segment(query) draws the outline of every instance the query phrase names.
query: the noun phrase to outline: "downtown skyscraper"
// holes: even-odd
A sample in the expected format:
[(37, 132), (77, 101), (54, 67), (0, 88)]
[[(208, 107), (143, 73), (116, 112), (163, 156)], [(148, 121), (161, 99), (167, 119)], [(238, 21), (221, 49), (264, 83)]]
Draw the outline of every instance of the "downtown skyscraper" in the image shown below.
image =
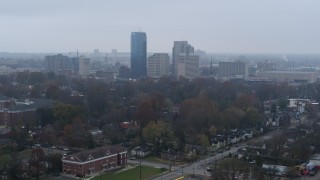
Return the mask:
[(195, 55), (194, 54), (194, 47), (189, 44), (188, 45), (188, 41), (176, 41), (175, 40), (174, 45), (172, 52), (172, 70), (174, 75), (177, 79), (181, 76), (189, 79), (193, 79), (199, 76), (199, 56)]
[(130, 61), (131, 65), (131, 75), (133, 78), (137, 78), (146, 76), (147, 74), (147, 40), (146, 33), (142, 32), (132, 32), (131, 35), (131, 57)]
[(179, 56), (185, 56), (190, 55), (194, 53), (194, 49), (189, 43), (188, 45), (188, 41), (174, 41), (174, 46), (172, 50), (172, 70), (173, 74), (177, 75), (177, 65), (178, 61), (177, 60)]

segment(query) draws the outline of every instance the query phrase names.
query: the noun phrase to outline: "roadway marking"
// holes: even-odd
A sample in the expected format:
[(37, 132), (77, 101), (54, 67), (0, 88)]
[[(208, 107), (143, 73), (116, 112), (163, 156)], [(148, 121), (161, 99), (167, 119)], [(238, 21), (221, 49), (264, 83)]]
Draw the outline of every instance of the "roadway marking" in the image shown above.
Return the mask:
[(184, 176), (180, 177), (175, 179), (176, 180), (180, 180), (184, 178)]

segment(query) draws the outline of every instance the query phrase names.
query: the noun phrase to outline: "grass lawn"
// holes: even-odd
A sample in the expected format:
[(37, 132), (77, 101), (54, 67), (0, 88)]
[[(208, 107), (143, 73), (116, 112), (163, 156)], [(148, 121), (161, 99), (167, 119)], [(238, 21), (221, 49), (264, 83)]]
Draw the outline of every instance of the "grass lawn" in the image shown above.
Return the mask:
[(26, 150), (19, 152), (19, 158), (24, 159), (29, 159), (31, 156), (32, 150), (30, 149), (26, 149)]
[[(118, 173), (106, 174), (102, 174), (101, 176), (101, 180), (140, 180), (140, 166), (137, 166), (133, 168), (126, 171), (123, 171)], [(161, 173), (165, 171), (159, 168), (155, 168), (147, 166), (141, 166), (141, 172), (142, 180), (148, 179)], [(96, 176), (93, 180), (100, 180), (100, 176)]]
[[(168, 160), (164, 160), (159, 157), (155, 156), (146, 156), (148, 157), (144, 157), (143, 159), (149, 161), (157, 162), (158, 163), (170, 164), (172, 163)], [(187, 163), (183, 161), (184, 162), (175, 162), (175, 165), (181, 165)]]
[(142, 159), (155, 162), (164, 163), (170, 163), (170, 161), (163, 160), (159, 157), (155, 156), (148, 156)]

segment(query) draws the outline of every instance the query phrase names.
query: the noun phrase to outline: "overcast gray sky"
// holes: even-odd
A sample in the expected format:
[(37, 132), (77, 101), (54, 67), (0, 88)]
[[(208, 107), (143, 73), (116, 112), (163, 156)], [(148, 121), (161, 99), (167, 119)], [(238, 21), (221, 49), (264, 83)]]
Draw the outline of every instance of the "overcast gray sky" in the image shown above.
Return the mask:
[(118, 51), (130, 51), (130, 32), (135, 31), (144, 31), (148, 35), (148, 52), (171, 52), (174, 40), (188, 40), (195, 48), (211, 52), (246, 53), (319, 53), (320, 47), (320, 0), (314, 0), (0, 0), (0, 52), (67, 52), (76, 50), (83, 51), (92, 51), (96, 48), (108, 53), (111, 49), (118, 49)]

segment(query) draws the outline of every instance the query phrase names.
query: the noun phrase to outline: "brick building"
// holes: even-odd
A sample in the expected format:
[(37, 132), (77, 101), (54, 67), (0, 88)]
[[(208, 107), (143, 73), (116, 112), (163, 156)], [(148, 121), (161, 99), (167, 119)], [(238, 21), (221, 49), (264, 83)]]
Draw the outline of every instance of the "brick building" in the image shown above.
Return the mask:
[(10, 98), (0, 94), (0, 109), (3, 109), (8, 107), (12, 105), (14, 100), (13, 98)]
[(31, 127), (38, 125), (38, 118), (37, 109), (42, 108), (48, 107), (48, 108), (52, 107), (52, 103), (53, 104), (51, 100), (40, 99), (30, 98), (32, 99), (21, 100), (23, 101), (19, 100), (12, 99), (5, 101), (1, 101), (0, 99), (0, 126), (7, 127), (15, 127), (20, 128), (28, 126)]
[(63, 158), (62, 159), (62, 171), (64, 174), (73, 175), (79, 177), (84, 177), (93, 173), (97, 173), (103, 171), (110, 171), (125, 166), (127, 163), (127, 149), (119, 145), (110, 145), (102, 147), (93, 149), (69, 155)]

